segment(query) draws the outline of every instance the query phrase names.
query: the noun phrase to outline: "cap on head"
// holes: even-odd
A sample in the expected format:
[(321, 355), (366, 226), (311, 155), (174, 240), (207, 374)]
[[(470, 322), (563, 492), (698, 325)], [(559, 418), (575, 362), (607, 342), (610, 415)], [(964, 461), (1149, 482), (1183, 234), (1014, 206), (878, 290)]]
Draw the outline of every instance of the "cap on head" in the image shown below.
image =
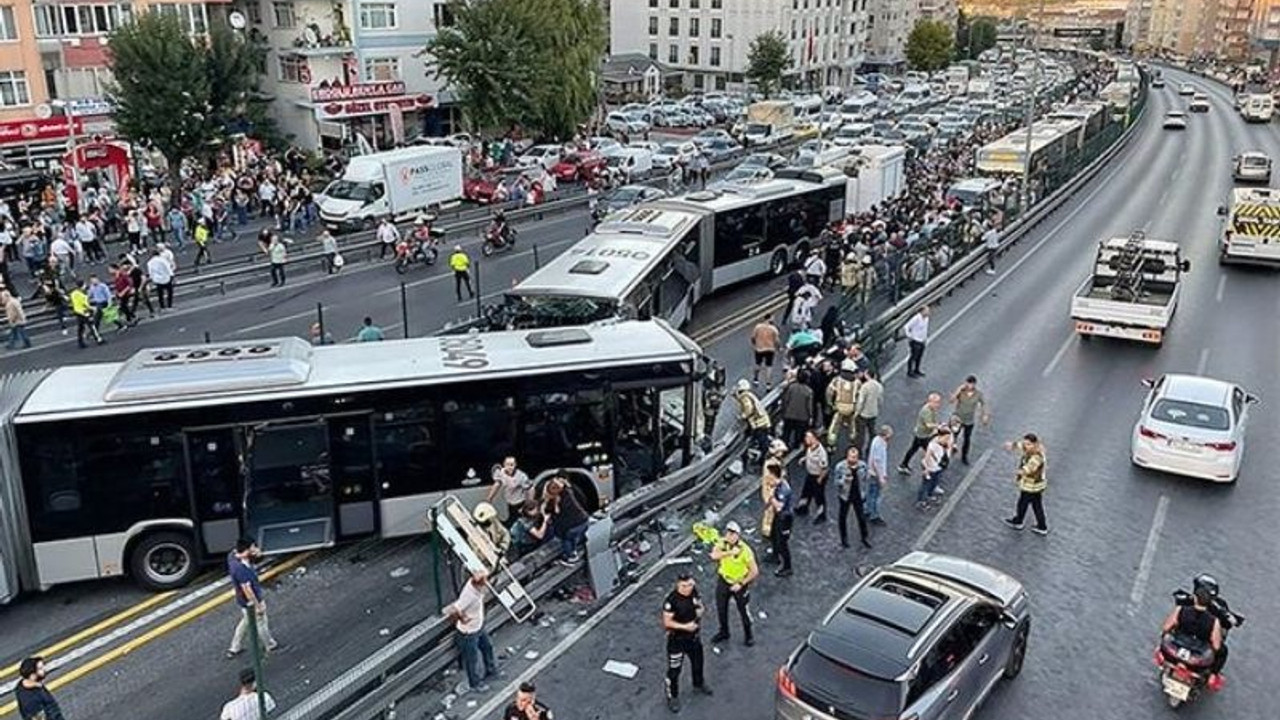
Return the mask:
[(530, 682), (522, 682), (519, 687), (519, 691), (523, 693), (532, 694), (536, 693), (536, 687), (534, 683)]
[(858, 368), (856, 362), (851, 359), (844, 359), (841, 364), (841, 370), (844, 372), (856, 372)]
[(496, 518), (497, 512), (493, 505), (487, 502), (481, 502), (475, 508), (473, 512), (473, 517), (477, 523), (487, 523)]
[(736, 389), (740, 392), (749, 391), (751, 388), (751, 382), (744, 378), (737, 381)]
[(735, 521), (731, 521), (726, 524), (725, 529), (725, 533), (730, 533), (741, 534), (741, 529), (739, 524)]

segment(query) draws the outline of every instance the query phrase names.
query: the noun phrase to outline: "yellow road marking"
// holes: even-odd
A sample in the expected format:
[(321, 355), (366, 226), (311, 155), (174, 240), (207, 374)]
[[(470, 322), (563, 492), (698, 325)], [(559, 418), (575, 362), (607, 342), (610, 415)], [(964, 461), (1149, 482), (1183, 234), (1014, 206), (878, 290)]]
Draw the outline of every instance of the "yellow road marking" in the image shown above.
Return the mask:
[[(45, 686), (50, 690), (56, 690), (130, 653), (157, 638), (205, 614), (216, 607), (225, 603), (234, 596), (234, 590), (228, 589), (200, 605), (95, 658), (87, 663), (54, 678)], [(262, 574), (260, 579), (264, 581), (286, 572), (316, 553), (313, 551), (292, 557), (271, 568)], [(0, 718), (16, 711), (17, 707), (16, 701), (0, 706)]]
[[(101, 621), (94, 625), (38, 651), (32, 655), (48, 658), (66, 649), (119, 624), (124, 621), (176, 595), (178, 591), (166, 591), (153, 596)], [(0, 682), (15, 676), (18, 671), (19, 663), (15, 663), (0, 670)]]

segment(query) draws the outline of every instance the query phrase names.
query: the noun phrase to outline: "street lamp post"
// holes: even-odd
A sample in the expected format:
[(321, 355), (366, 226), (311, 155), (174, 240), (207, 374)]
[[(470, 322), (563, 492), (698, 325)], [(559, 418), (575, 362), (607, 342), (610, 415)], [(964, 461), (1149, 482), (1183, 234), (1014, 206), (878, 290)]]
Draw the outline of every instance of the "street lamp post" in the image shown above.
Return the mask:
[(1045, 0), (1039, 0), (1035, 22), (1036, 34), (1034, 38), (1030, 35), (1030, 21), (1028, 25), (1028, 43), (1031, 47), (1034, 66), (1031, 91), (1028, 95), (1025, 116), (1025, 127), (1026, 139), (1024, 149), (1024, 165), (1022, 177), (1022, 195), (1021, 212), (1025, 213), (1030, 204), (1031, 191), (1030, 187), (1032, 144), (1032, 127), (1041, 79), (1041, 61), (1039, 45), (1039, 34), (1043, 20)]
[(727, 33), (726, 37), (729, 42), (730, 50), (728, 60), (728, 69), (726, 83), (726, 91), (734, 76), (736, 64), (736, 39), (734, 33)]

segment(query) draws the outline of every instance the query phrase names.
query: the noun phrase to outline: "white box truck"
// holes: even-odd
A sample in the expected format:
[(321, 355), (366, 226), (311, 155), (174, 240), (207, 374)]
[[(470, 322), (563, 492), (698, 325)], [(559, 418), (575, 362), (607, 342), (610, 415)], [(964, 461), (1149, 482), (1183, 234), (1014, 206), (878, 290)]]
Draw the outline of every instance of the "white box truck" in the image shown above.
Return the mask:
[(373, 227), (384, 217), (406, 219), (424, 211), (435, 210), (459, 202), (463, 196), (463, 159), (459, 148), (440, 146), (416, 146), (354, 157), (350, 160), (341, 177), (331, 182), (318, 200), (322, 224), (332, 232), (346, 232)]
[(748, 107), (746, 121), (743, 133), (743, 144), (749, 147), (771, 147), (790, 140), (794, 134), (795, 110), (793, 102), (785, 100), (770, 100), (754, 103)]
[(1182, 274), (1190, 270), (1190, 262), (1182, 258), (1179, 245), (1172, 242), (1149, 239), (1139, 232), (1130, 236), (1105, 240), (1099, 243), (1093, 270), (1072, 298), (1070, 312), (1077, 333), (1084, 337), (1097, 335), (1137, 341), (1158, 346), (1162, 344), (1179, 299)]
[(906, 185), (906, 148), (899, 146), (862, 145), (852, 148), (852, 155), (832, 164), (845, 172), (849, 179), (846, 185), (846, 213), (861, 213), (903, 193)]

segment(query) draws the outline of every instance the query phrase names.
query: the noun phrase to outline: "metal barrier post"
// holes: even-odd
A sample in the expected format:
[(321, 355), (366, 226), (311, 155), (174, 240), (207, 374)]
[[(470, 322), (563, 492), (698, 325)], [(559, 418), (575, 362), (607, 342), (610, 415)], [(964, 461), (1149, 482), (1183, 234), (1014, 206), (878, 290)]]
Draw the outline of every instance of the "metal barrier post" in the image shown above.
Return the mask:
[(535, 269), (540, 269), (540, 260), (538, 248), (537, 244), (533, 244), (532, 249)]
[(407, 287), (405, 281), (399, 282), (400, 290), (400, 297), (402, 316), (402, 322), (403, 338), (410, 338), (407, 299)]
[(482, 307), (482, 287), (480, 269), (481, 263), (478, 259), (474, 264), (475, 272), (475, 278), (474, 276), (475, 286), (474, 291), (476, 316), (478, 319), (481, 315)]
[(319, 331), (318, 340), (317, 344), (322, 345), (326, 344), (325, 337), (326, 339), (323, 307), (322, 303), (318, 302), (316, 304), (317, 316), (317, 324)]

